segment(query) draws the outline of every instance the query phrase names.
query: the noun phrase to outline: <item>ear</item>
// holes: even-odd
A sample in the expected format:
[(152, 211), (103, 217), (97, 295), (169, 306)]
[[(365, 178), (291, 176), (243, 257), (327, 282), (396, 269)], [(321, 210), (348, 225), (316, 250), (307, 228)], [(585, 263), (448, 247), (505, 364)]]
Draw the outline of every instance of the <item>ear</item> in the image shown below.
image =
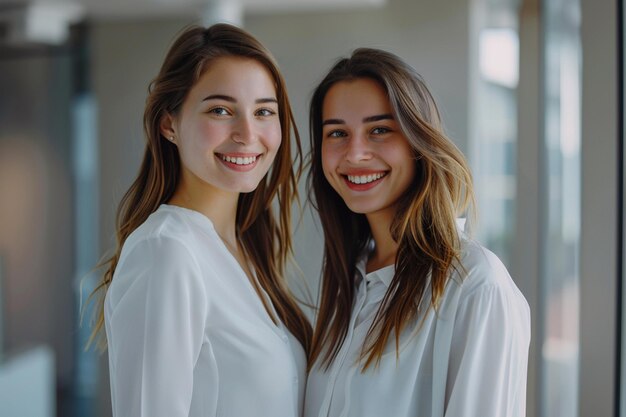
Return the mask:
[(160, 132), (166, 139), (174, 143), (175, 143), (177, 137), (176, 132), (176, 127), (175, 120), (171, 114), (167, 113), (162, 116), (159, 124)]

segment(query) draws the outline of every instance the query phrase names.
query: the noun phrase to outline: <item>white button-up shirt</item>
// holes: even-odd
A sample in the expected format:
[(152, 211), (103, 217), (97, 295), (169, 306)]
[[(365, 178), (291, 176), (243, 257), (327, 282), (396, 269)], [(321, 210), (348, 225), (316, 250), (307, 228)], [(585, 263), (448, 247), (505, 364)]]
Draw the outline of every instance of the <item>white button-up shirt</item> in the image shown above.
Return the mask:
[[(346, 338), (336, 358), (327, 371), (315, 364), (308, 378), (305, 400), (305, 417), (520, 417), (525, 416), (526, 379), (530, 329), (530, 312), (527, 302), (510, 277), (504, 266), (496, 256), (476, 243), (462, 238), (462, 262), (467, 275), (452, 274), (444, 293), (438, 314), (431, 308), (424, 312), (401, 333), (397, 358), (395, 339), (392, 334), (378, 367), (372, 365), (362, 374), (363, 362), (357, 363), (365, 341), (365, 337), (394, 274), (394, 265), (366, 274), (364, 258), (357, 266), (358, 290)], [(431, 294), (429, 289), (423, 299), (429, 302)]]
[(108, 345), (113, 414), (117, 417), (244, 417), (251, 416), (293, 417), (301, 415), (305, 377), (306, 358), (301, 345), (282, 324), (274, 325), (247, 276), (223, 243), (209, 219), (198, 212), (174, 206), (162, 205), (126, 241), (105, 301), (105, 321)]

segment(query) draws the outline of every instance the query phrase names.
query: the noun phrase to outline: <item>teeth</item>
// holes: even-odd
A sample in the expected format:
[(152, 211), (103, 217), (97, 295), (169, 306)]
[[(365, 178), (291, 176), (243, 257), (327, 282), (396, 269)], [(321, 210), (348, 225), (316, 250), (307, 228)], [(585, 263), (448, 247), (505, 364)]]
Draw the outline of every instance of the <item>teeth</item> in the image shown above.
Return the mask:
[(220, 156), (224, 161), (232, 163), (239, 165), (248, 165), (254, 163), (256, 160), (256, 156), (248, 157), (233, 157), (225, 155)]
[(381, 178), (386, 174), (384, 173), (375, 173), (377, 174), (364, 175), (356, 176), (352, 175), (348, 175), (347, 177), (350, 182), (357, 184), (364, 184), (372, 182)]

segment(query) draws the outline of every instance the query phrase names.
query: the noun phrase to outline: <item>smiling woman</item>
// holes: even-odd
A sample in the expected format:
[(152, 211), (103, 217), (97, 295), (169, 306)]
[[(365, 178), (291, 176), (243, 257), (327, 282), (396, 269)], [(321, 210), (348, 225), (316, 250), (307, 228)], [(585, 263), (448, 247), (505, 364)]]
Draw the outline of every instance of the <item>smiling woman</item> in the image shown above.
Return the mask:
[(311, 169), (309, 178), (324, 231), (325, 245), (320, 306), (310, 354), (305, 409), (305, 417), (452, 416), (477, 417), (516, 417), (525, 415), (526, 373), (530, 332), (529, 306), (498, 258), (469, 237), (457, 216), (472, 208), (473, 190), (470, 171), (462, 154), (444, 133), (436, 105), (421, 76), (395, 55), (376, 49), (359, 49), (333, 67), (314, 92), (310, 112), (311, 140)]
[[(358, 213), (369, 213), (373, 216), (385, 216), (393, 213), (393, 203), (398, 200), (413, 180), (415, 174), (414, 159), (409, 143), (402, 134), (398, 123), (392, 115), (392, 109), (384, 89), (376, 81), (366, 78), (360, 78), (335, 84), (329, 90), (324, 100), (323, 113), (323, 137), (321, 151), (324, 174), (331, 185), (342, 198), (351, 211)], [(383, 181), (385, 186), (376, 188)]]
[[(173, 44), (156, 79), (151, 83), (144, 116), (147, 144), (139, 176), (123, 198), (118, 213), (118, 250), (103, 266), (107, 267), (97, 291), (106, 292), (94, 336), (105, 326), (109, 357), (113, 415), (118, 416), (299, 416), (302, 411), (306, 359), (312, 329), (283, 281), (283, 269), (291, 251), (290, 228), (290, 205), (295, 196), (299, 164), (293, 169), (291, 134), (293, 130), (299, 163), (300, 145), (283, 80), (270, 53), (249, 34), (233, 26), (221, 24), (207, 28), (193, 27), (183, 32)], [(280, 215), (274, 216), (271, 203), (278, 194)]]
[[(208, 217), (214, 219), (232, 211), (232, 206), (220, 207), (220, 203), (231, 204), (236, 203), (236, 199), (216, 199), (217, 194), (247, 192), (254, 191), (270, 168), (281, 143), (281, 130), (278, 106), (273, 79), (265, 67), (256, 60), (238, 57), (224, 57), (214, 61), (189, 92), (178, 115), (166, 114), (161, 122), (161, 133), (177, 146), (181, 161), (181, 180), (169, 203), (188, 206), (200, 211), (205, 207), (213, 211)], [(231, 244), (235, 244), (234, 227), (229, 238)], [(217, 223), (227, 225), (227, 221), (217, 221)]]

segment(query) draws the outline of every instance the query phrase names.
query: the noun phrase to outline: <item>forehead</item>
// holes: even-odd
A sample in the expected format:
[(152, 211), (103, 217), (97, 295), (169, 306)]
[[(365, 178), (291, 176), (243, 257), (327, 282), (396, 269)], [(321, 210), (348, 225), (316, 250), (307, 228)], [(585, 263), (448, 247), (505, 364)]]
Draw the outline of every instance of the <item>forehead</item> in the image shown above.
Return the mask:
[(329, 89), (324, 99), (322, 113), (324, 118), (329, 117), (339, 117), (343, 115), (369, 116), (380, 114), (392, 113), (392, 109), (386, 91), (380, 83), (370, 78), (357, 78), (357, 79), (342, 81), (336, 83)]
[(232, 56), (226, 56), (214, 59), (208, 64), (190, 91), (190, 95), (197, 94), (211, 93), (238, 94), (255, 96), (258, 95), (267, 96), (268, 94), (272, 96), (276, 96), (276, 87), (273, 76), (267, 67), (259, 61), (251, 58)]

